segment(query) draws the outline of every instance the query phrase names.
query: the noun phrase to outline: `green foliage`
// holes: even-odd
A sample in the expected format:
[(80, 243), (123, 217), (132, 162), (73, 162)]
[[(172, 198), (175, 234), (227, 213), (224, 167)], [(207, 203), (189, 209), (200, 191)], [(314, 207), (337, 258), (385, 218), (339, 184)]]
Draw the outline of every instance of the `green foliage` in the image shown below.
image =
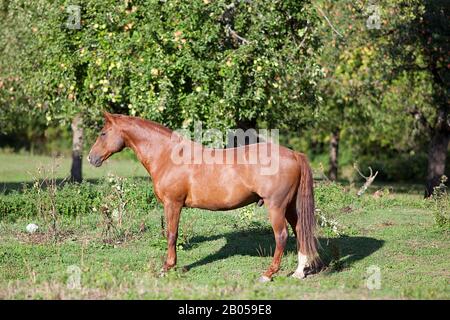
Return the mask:
[[(65, 184), (56, 188), (55, 197), (54, 201), (57, 215), (63, 217), (71, 217), (89, 215), (100, 211), (101, 206), (106, 203), (114, 209), (121, 205), (120, 201), (126, 201), (126, 210), (133, 212), (149, 211), (156, 206), (157, 201), (153, 194), (151, 184), (145, 180), (136, 180), (122, 179), (120, 186), (123, 190), (123, 199), (114, 198), (111, 202), (106, 201), (107, 197), (117, 190), (117, 185), (107, 180), (97, 185), (87, 182), (80, 184)], [(21, 192), (13, 192), (10, 194), (0, 196), (0, 204), (1, 220), (14, 220), (20, 217), (35, 217), (44, 214), (51, 209), (50, 192), (44, 188), (36, 187), (27, 187)]]
[(71, 15), (66, 11), (70, 3), (62, 0), (55, 3), (44, 1), (8, 1), (4, 14), (6, 21), (28, 20), (27, 28), (18, 29), (13, 25), (4, 23), (9, 35), (16, 36), (21, 32), (26, 41), (19, 43), (25, 50), (12, 50), (10, 64), (17, 65), (15, 77), (22, 96), (32, 97), (31, 106), (37, 113), (46, 115), (47, 121), (65, 123), (80, 111), (89, 123), (100, 118), (101, 110), (105, 109), (152, 119), (173, 127), (191, 126), (194, 120), (202, 120), (207, 127), (226, 128), (236, 125), (238, 121), (261, 120), (272, 126), (295, 126), (312, 121), (317, 98), (314, 85), (322, 74), (316, 59), (321, 45), (315, 27), (319, 20), (309, 1), (267, 1), (249, 2), (205, 1), (201, 0), (149, 1), (134, 0), (119, 2), (108, 0), (94, 1), (86, 0), (77, 2), (81, 9), (81, 25), (79, 29), (66, 27)]
[(239, 218), (240, 222), (243, 226), (248, 227), (253, 224), (255, 223), (256, 213), (256, 204), (252, 204), (238, 209), (239, 213)]
[[(378, 171), (377, 180), (382, 181), (415, 181), (420, 182), (424, 181), (425, 177), (427, 162), (427, 155), (423, 153), (416, 154), (412, 152), (409, 154), (401, 154), (394, 157), (391, 155), (381, 155), (375, 159), (370, 156), (364, 156), (360, 158), (359, 163), (362, 168), (372, 167), (374, 172)], [(355, 174), (356, 178), (360, 177)]]
[[(431, 135), (445, 125), (448, 96), (448, 35), (446, 31), (446, 9), (444, 1), (428, 1), (384, 0), (376, 3), (381, 11), (380, 29), (367, 29), (368, 5), (367, 1), (242, 1), (175, 0), (170, 2), (133, 0), (118, 2), (107, 0), (77, 2), (81, 9), (81, 24), (79, 29), (67, 28), (66, 23), (71, 19), (67, 9), (70, 2), (60, 0), (55, 2), (3, 0), (1, 4), (0, 118), (1, 132), (17, 129), (31, 140), (36, 133), (26, 131), (37, 121), (52, 124), (69, 122), (75, 114), (82, 113), (89, 129), (95, 133), (102, 109), (149, 118), (173, 127), (192, 128), (194, 120), (202, 120), (205, 127), (228, 128), (247, 123), (264, 127), (276, 127), (288, 133), (284, 140), (291, 146), (310, 153), (324, 153), (331, 131), (340, 130), (341, 140), (352, 153), (354, 160), (386, 154), (395, 162), (396, 154), (423, 154)], [(396, 176), (396, 163), (388, 167), (387, 175)]]
[[(413, 157), (406, 166), (397, 171), (400, 162), (397, 158), (400, 153), (404, 159), (412, 154), (422, 154), (426, 152), (432, 135), (448, 126), (442, 119), (448, 118), (448, 96), (449, 58), (447, 53), (449, 44), (447, 28), (448, 8), (443, 1), (415, 1), (393, 0), (379, 1), (372, 3), (379, 9), (380, 29), (369, 29), (366, 24), (369, 16), (368, 9), (370, 4), (365, 1), (326, 1), (318, 3), (329, 19), (323, 19), (320, 31), (328, 45), (324, 47), (320, 56), (320, 62), (326, 75), (318, 84), (323, 100), (319, 110), (320, 117), (312, 133), (307, 133), (312, 145), (329, 142), (329, 134), (335, 130), (339, 129), (342, 143), (353, 150), (354, 161), (361, 161), (361, 157), (370, 158), (375, 162), (382, 162), (386, 179), (408, 180), (414, 177), (425, 177), (426, 170), (421, 155), (417, 166), (412, 162), (419, 158)], [(422, 172), (414, 170), (420, 166)], [(407, 168), (414, 167), (408, 174)]]
[[(178, 232), (178, 237), (176, 247), (178, 252), (179, 251), (183, 251), (189, 244), (189, 238), (190, 236), (185, 235), (185, 232), (184, 232), (182, 227), (180, 225)], [(159, 237), (155, 238), (150, 244), (151, 247), (160, 251), (163, 252), (167, 250), (167, 238), (160, 234)]]
[(334, 182), (324, 182), (326, 183), (321, 183), (315, 187), (314, 193), (315, 197), (316, 207), (322, 211), (326, 213), (331, 215), (335, 215), (339, 213), (344, 209), (350, 207), (359, 201), (354, 191), (339, 184)]
[(344, 212), (348, 212), (354, 210), (356, 205), (360, 202), (355, 193), (339, 184), (334, 182), (327, 182), (325, 183), (321, 183), (315, 187), (314, 194), (315, 194), (316, 214), (317, 220), (323, 234), (328, 237), (333, 237), (340, 236), (348, 231), (347, 228), (342, 225), (337, 221), (337, 217)]
[(0, 196), (0, 211), (2, 220), (13, 220), (19, 217), (29, 217), (37, 215), (36, 205), (34, 201), (28, 197), (24, 196), (24, 194), (16, 192), (13, 192), (7, 196), (5, 195)]
[[(320, 27), (320, 34), (325, 40), (327, 44), (323, 49), (320, 56), (320, 63), (325, 73), (325, 77), (321, 79), (318, 85), (323, 101), (319, 109), (320, 116), (317, 125), (322, 135), (321, 139), (328, 139), (328, 134), (337, 129), (341, 130), (346, 139), (350, 139), (352, 143), (358, 142), (359, 136), (355, 135), (355, 131), (363, 130), (371, 122), (375, 109), (375, 98), (379, 93), (379, 87), (375, 82), (378, 74), (369, 68), (378, 62), (375, 59), (375, 49), (372, 33), (366, 27), (365, 9), (366, 1), (320, 1), (318, 5), (322, 8), (323, 18)], [(330, 22), (334, 26), (335, 30), (331, 29)], [(350, 135), (346, 136), (346, 131), (350, 131)]]

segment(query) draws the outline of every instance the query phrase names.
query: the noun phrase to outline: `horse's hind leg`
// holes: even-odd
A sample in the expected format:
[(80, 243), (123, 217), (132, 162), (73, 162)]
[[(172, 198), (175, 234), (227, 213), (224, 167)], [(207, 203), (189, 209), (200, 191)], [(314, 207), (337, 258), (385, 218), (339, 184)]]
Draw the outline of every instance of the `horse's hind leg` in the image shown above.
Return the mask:
[(279, 271), (282, 257), (287, 241), (288, 235), (285, 217), (285, 208), (269, 208), (270, 219), (274, 233), (276, 245), (275, 251), (272, 263), (266, 272), (260, 277), (259, 282), (266, 282), (271, 280), (273, 275), (274, 274)]
[(164, 202), (164, 210), (166, 222), (166, 231), (168, 246), (167, 256), (163, 268), (163, 273), (175, 266), (177, 258), (176, 251), (176, 245), (178, 234), (178, 229), (182, 204), (174, 202)]
[(295, 206), (295, 203), (293, 206), (291, 205), (287, 208), (286, 213), (286, 219), (289, 224), (291, 227), (295, 237), (297, 237), (297, 233), (296, 229), (298, 217)]
[[(297, 225), (298, 217), (296, 209), (295, 202), (294, 205), (290, 205), (286, 211), (286, 219), (290, 225), (292, 229), (295, 236), (297, 237)], [(299, 250), (298, 253), (298, 266), (296, 270), (291, 276), (297, 278), (301, 279), (305, 278), (305, 276), (304, 271), (307, 266), (307, 264), (308, 260), (306, 255), (303, 255)]]

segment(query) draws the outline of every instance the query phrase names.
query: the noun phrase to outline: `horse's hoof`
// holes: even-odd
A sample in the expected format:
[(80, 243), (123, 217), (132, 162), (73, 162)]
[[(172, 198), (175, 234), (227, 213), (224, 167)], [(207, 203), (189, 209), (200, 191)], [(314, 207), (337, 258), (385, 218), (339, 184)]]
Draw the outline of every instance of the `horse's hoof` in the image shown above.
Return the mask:
[(161, 269), (158, 276), (160, 278), (166, 277), (167, 275), (167, 270), (163, 269)]
[(295, 272), (290, 276), (297, 279), (303, 279), (307, 276), (302, 272), (296, 272), (298, 271)]
[(264, 275), (262, 276), (258, 279), (259, 284), (260, 283), (263, 283), (270, 282), (272, 279)]

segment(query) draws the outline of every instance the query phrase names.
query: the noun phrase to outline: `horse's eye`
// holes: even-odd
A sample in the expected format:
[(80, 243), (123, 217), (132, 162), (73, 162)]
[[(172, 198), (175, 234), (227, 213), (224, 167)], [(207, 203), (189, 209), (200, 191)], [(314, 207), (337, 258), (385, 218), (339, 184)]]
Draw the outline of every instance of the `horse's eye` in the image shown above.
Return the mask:
[(106, 132), (101, 132), (101, 136), (105, 136), (106, 134)]

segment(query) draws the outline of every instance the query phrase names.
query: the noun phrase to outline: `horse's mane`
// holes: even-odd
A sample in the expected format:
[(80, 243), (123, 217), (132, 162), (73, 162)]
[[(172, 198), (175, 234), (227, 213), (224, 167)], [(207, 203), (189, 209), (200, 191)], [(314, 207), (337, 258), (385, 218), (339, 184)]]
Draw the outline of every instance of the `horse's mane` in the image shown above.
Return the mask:
[(153, 121), (144, 119), (139, 119), (149, 125), (149, 127), (153, 130), (168, 136), (171, 136), (173, 132), (173, 130), (158, 123)]
[(118, 114), (113, 116), (120, 118), (126, 118), (126, 119), (134, 121), (135, 123), (141, 127), (145, 127), (151, 129), (149, 130), (155, 131), (159, 133), (169, 137), (173, 134), (173, 130), (170, 129), (156, 122), (138, 117), (123, 115)]

